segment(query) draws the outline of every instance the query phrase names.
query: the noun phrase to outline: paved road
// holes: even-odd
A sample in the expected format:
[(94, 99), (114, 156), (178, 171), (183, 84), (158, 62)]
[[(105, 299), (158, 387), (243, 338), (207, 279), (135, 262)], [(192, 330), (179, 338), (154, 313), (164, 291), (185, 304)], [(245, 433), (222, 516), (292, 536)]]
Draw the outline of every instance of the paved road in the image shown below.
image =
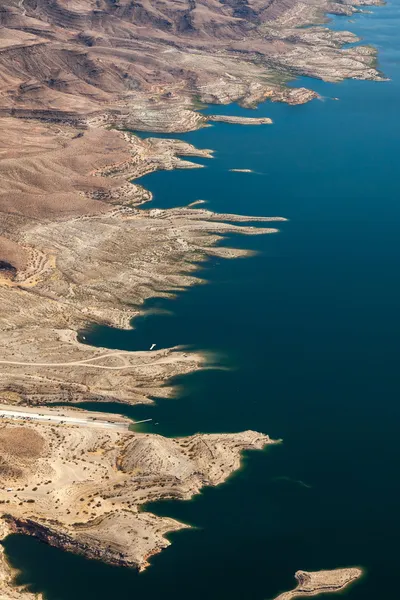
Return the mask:
[(124, 422), (119, 423), (110, 421), (96, 420), (92, 417), (70, 417), (66, 416), (41, 413), (26, 412), (8, 409), (0, 409), (0, 418), (2, 417), (20, 420), (28, 420), (46, 422), (51, 422), (99, 428), (108, 429), (114, 429), (126, 431), (131, 423), (128, 422), (124, 423)]

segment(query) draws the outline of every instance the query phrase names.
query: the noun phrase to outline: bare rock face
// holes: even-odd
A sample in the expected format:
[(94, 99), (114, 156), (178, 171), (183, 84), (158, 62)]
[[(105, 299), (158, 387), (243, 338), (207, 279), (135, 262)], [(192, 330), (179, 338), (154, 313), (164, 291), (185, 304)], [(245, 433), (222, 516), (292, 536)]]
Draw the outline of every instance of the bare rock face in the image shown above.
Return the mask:
[[(2, 600), (21, 600), (21, 596), (25, 600), (42, 600), (42, 595), (30, 593), (23, 587), (14, 585), (13, 580), (13, 573), (8, 564), (4, 554), (4, 548), (0, 544), (0, 596)], [(12, 532), (11, 526), (2, 519), (0, 522), (0, 539), (3, 539)]]
[(272, 124), (272, 119), (263, 117), (262, 118), (250, 117), (242, 117), (219, 115), (211, 115), (208, 119), (209, 121), (222, 122), (233, 124), (250, 125), (255, 125)]

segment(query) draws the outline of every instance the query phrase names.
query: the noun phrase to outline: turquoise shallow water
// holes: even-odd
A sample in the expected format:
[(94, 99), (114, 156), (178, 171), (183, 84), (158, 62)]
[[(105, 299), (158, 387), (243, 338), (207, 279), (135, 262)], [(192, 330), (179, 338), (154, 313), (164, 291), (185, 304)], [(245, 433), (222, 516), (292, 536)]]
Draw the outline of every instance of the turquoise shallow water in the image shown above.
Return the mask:
[[(285, 442), (265, 452), (246, 454), (242, 470), (221, 487), (209, 489), (190, 502), (162, 502), (148, 508), (192, 524), (196, 528), (170, 536), (174, 545), (153, 560), (151, 569), (140, 575), (126, 569), (112, 568), (58, 551), (22, 536), (10, 536), (5, 545), (12, 564), (23, 570), (20, 579), (52, 600), (124, 598), (216, 598), (265, 600), (292, 586), (294, 571), (360, 565), (367, 569), (365, 578), (342, 595), (352, 600), (377, 600), (397, 597), (397, 544), (400, 534), (398, 467), (399, 463), (400, 317), (400, 211), (398, 166), (400, 75), (399, 0), (355, 18), (353, 24), (344, 18), (334, 19), (332, 27), (351, 29), (380, 50), (380, 67), (393, 80), (383, 83), (350, 81), (334, 85), (307, 79), (299, 82), (318, 90), (326, 99), (298, 107), (267, 103), (254, 112), (234, 106), (207, 109), (219, 113), (272, 116), (275, 123), (269, 127), (244, 127), (221, 124), (180, 137), (200, 147), (215, 148), (217, 157), (200, 170), (154, 173), (140, 182), (154, 192), (154, 207), (180, 206), (204, 198), (212, 210), (253, 215), (282, 215), (289, 219), (278, 234), (253, 238), (233, 236), (227, 243), (260, 251), (256, 258), (231, 261), (212, 260), (201, 274), (210, 283), (190, 289), (172, 301), (154, 299), (147, 308), (169, 309), (171, 316), (153, 315), (137, 320), (135, 331), (123, 332), (102, 328), (90, 333), (91, 342), (114, 348), (132, 349), (183, 344), (214, 353), (231, 371), (210, 370), (177, 379), (177, 399), (158, 400), (154, 407), (104, 407), (140, 418), (154, 418), (147, 430), (170, 435), (258, 428)], [(230, 173), (229, 168), (252, 168), (255, 174)]]

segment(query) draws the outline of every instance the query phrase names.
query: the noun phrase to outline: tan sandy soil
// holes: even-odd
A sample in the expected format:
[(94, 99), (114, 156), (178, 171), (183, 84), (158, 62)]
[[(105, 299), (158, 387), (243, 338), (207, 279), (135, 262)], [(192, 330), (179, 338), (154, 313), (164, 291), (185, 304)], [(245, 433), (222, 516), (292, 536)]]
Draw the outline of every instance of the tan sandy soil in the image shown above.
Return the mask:
[(169, 439), (154, 435), (73, 425), (67, 422), (62, 424), (32, 422), (24, 426), (3, 418), (0, 423), (0, 502), (5, 520), (13, 530), (27, 533), (54, 545), (114, 564), (133, 566), (143, 570), (148, 564), (147, 558), (169, 545), (163, 534), (185, 526), (172, 519), (163, 518), (138, 510), (142, 504), (162, 498), (189, 499), (207, 485), (218, 485), (240, 466), (240, 455), (243, 450), (261, 448), (274, 442), (265, 435), (249, 431), (236, 434), (195, 435), (187, 438)]
[(280, 594), (275, 600), (291, 600), (295, 598), (316, 596), (320, 594), (339, 592), (362, 576), (362, 570), (358, 568), (339, 568), (341, 569), (318, 571), (314, 572), (300, 571), (296, 572), (295, 576), (298, 582), (297, 587), (291, 591)]

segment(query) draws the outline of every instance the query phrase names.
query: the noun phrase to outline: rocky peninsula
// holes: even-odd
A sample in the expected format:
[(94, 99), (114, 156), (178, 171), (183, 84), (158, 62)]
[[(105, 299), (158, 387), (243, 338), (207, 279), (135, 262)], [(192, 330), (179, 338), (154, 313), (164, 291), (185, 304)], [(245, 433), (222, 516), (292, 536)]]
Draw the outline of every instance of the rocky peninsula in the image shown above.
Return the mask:
[[(196, 435), (184, 438), (170, 439), (157, 435), (136, 433), (127, 429), (125, 419), (99, 414), (90, 417), (91, 422), (73, 422), (71, 418), (86, 420), (87, 411), (59, 409), (45, 410), (45, 417), (51, 416), (53, 421), (40, 421), (38, 411), (30, 410), (28, 424), (23, 413), (3, 416), (0, 428), (0, 463), (2, 484), (0, 495), (3, 517), (3, 533), (18, 532), (34, 536), (48, 544), (112, 564), (133, 567), (143, 571), (148, 565), (148, 559), (170, 544), (164, 534), (187, 526), (172, 519), (157, 516), (140, 510), (141, 505), (161, 498), (188, 499), (208, 485), (219, 485), (239, 466), (242, 450), (259, 449), (274, 442), (268, 436), (250, 431), (234, 434)], [(7, 570), (3, 564), (2, 596), (8, 585)], [(55, 420), (59, 413), (62, 421)]]

